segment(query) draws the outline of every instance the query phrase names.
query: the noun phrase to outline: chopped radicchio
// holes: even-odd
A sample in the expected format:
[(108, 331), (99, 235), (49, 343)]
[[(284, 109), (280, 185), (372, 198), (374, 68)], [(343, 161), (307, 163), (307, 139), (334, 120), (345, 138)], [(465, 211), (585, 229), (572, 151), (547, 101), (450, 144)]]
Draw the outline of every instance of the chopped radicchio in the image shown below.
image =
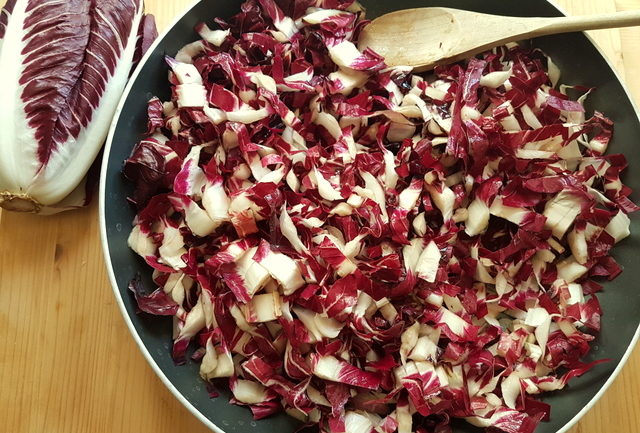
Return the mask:
[(150, 314), (172, 316), (176, 314), (180, 306), (172, 299), (160, 288), (151, 293), (147, 293), (141, 280), (140, 276), (138, 276), (130, 282), (129, 289), (134, 295), (140, 310)]
[(202, 23), (196, 29), (202, 38), (168, 60), (173, 99), (163, 103), (155, 97), (149, 103), (149, 135), (136, 146), (123, 171), (137, 184), (131, 200), (139, 210), (128, 244), (153, 268), (157, 292), (143, 295), (136, 280), (131, 284), (142, 311), (175, 315), (174, 360), (183, 364), (188, 344), (195, 344), (203, 379), (228, 378), (234, 404), (250, 407), (256, 420), (283, 411), (326, 432), (377, 432), (449, 431), (449, 419), (460, 418), (489, 431), (529, 433), (550, 416), (550, 407), (535, 397), (559, 389), (597, 364), (581, 362), (601, 325), (595, 277), (613, 278), (622, 270), (609, 253), (614, 245), (629, 235), (629, 213), (637, 210), (619, 176), (627, 165), (622, 155), (605, 155), (614, 127), (600, 112), (586, 119), (583, 100), (572, 101), (549, 77), (553, 64), (542, 52), (509, 44), (462, 63), (440, 67), (425, 77), (405, 68), (389, 69), (377, 53), (357, 51), (357, 36), (366, 23), (361, 6), (350, 0), (275, 1), (248, 0), (230, 21), (216, 20), (218, 31)]

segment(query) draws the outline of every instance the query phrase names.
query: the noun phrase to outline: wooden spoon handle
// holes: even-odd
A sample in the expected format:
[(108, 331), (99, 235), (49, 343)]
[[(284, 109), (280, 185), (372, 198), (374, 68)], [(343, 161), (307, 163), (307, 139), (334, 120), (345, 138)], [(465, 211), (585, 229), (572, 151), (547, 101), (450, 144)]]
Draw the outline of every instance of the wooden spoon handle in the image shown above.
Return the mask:
[(576, 16), (557, 18), (546, 18), (540, 20), (541, 27), (532, 32), (532, 37), (568, 32), (624, 27), (636, 26), (640, 25), (640, 11), (625, 11), (621, 12), (591, 16)]

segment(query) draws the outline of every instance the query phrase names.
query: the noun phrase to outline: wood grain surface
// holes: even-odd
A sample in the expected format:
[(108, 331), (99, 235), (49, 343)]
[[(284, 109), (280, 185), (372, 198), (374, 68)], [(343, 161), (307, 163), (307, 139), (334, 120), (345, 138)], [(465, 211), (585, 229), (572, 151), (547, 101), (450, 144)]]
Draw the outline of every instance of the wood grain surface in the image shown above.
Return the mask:
[[(99, 240), (97, 204), (86, 209), (53, 217), (0, 213), (0, 432), (13, 433), (174, 433), (179, 432), (204, 433), (209, 431), (174, 398), (157, 377), (140, 353), (122, 319), (107, 279)], [(601, 433), (605, 432), (640, 433), (640, 350), (636, 350), (621, 374), (606, 394), (572, 431), (572, 433)], [(590, 32), (626, 80), (636, 100), (640, 100), (640, 28)], [(557, 0), (571, 14), (581, 14), (640, 9), (640, 0)], [(147, 10), (155, 14), (160, 28), (164, 28), (191, 1), (187, 0), (147, 0)]]

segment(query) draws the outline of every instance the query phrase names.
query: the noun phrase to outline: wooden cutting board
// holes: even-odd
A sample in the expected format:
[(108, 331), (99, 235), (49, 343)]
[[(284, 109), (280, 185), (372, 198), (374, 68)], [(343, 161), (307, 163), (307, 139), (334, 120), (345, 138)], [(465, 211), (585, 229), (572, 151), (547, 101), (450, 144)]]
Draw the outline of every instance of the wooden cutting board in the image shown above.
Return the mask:
[[(98, 231), (97, 204), (80, 211), (47, 218), (0, 212), (0, 433), (174, 433), (178, 432), (205, 433), (209, 431), (175, 399), (160, 381), (139, 352), (122, 319), (113, 297), (104, 268)], [(640, 433), (640, 350), (636, 350), (621, 374), (603, 398), (571, 433)], [(618, 30), (599, 30), (592, 34), (630, 86), (636, 100), (640, 102), (640, 28)], [(571, 14), (601, 13), (640, 8), (640, 0), (557, 0)], [(164, 28), (191, 0), (147, 0), (147, 11), (156, 15), (159, 27)]]

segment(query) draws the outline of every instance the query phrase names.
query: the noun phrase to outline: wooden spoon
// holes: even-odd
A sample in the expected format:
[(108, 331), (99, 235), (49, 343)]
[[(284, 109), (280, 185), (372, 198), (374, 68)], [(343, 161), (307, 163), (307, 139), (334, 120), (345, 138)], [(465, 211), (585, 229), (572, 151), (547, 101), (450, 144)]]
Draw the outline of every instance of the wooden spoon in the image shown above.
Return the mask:
[(360, 37), (359, 48), (363, 50), (368, 47), (385, 57), (388, 66), (413, 66), (419, 71), (431, 69), (437, 65), (456, 62), (505, 43), (547, 35), (568, 32), (640, 25), (640, 11), (629, 11), (602, 15), (553, 18), (530, 18), (499, 16), (447, 8), (431, 7), (401, 10), (384, 15), (376, 19), (364, 29)]

